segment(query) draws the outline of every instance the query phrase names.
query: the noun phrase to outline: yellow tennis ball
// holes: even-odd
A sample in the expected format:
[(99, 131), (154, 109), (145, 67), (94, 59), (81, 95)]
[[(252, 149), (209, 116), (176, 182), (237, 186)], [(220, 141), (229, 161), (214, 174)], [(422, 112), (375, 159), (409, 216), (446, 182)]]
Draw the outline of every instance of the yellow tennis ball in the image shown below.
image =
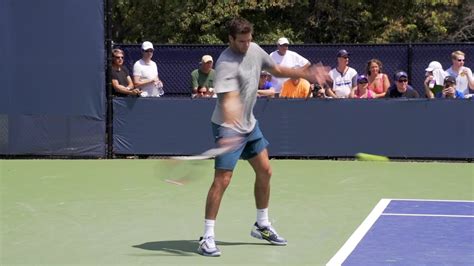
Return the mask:
[(389, 161), (389, 158), (385, 156), (371, 154), (365, 153), (358, 153), (355, 155), (356, 159), (363, 161), (382, 161), (386, 162)]

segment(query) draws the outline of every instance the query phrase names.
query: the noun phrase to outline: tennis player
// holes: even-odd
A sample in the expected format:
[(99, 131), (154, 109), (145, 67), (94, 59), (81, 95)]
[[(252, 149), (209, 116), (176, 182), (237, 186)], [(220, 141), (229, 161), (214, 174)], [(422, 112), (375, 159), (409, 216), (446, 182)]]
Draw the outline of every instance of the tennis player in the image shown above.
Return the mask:
[(243, 18), (234, 18), (228, 25), (229, 47), (222, 52), (216, 63), (215, 91), (218, 97), (212, 117), (212, 127), (215, 140), (220, 147), (230, 147), (230, 152), (215, 157), (215, 170), (214, 179), (208, 193), (205, 211), (205, 228), (204, 233), (199, 242), (198, 253), (205, 256), (220, 256), (221, 253), (215, 242), (214, 226), (223, 195), (232, 178), (234, 168), (239, 158), (247, 160), (255, 171), (256, 176), (254, 188), (254, 192), (257, 211), (256, 220), (251, 231), (251, 236), (265, 240), (275, 245), (287, 245), (287, 240), (280, 236), (270, 222), (268, 212), (270, 193), (270, 180), (272, 172), (266, 147), (269, 143), (264, 137), (253, 114), (253, 109), (256, 102), (259, 78), (261, 70), (265, 70), (276, 76), (294, 78), (302, 77), (311, 81), (323, 82), (328, 79), (327, 73), (329, 68), (317, 68), (309, 67), (293, 69), (277, 65), (263, 49), (252, 41), (253, 25)]

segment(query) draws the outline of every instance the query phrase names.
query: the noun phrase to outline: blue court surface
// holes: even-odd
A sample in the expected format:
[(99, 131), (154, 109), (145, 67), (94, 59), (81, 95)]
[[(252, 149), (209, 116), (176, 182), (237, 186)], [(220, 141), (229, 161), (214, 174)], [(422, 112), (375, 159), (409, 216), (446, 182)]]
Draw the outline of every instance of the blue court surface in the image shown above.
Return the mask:
[(382, 199), (331, 260), (327, 264), (328, 266), (337, 265), (469, 265), (474, 265), (474, 201), (413, 200), (387, 199)]

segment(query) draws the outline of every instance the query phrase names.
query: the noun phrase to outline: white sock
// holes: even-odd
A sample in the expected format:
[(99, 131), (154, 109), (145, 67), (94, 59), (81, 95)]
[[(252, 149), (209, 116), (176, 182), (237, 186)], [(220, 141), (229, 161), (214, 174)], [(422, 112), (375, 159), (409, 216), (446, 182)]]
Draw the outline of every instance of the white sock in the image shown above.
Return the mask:
[(257, 209), (257, 221), (258, 225), (262, 227), (269, 226), (271, 225), (269, 221), (268, 214), (268, 208), (264, 208), (266, 209)]
[(203, 237), (205, 238), (210, 236), (214, 237), (215, 233), (214, 235), (215, 220), (213, 220), (205, 219), (205, 226), (204, 233)]

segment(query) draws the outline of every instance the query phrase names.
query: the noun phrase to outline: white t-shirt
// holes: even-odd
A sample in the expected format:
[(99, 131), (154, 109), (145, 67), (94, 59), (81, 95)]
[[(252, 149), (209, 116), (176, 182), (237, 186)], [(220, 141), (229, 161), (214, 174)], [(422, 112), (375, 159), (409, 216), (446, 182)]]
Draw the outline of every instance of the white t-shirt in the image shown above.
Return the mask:
[[(464, 95), (470, 94), (469, 93), (469, 85), (468, 78), (472, 79), (473, 78), (473, 74), (470, 68), (464, 66), (460, 69), (459, 73), (454, 72), (451, 66), (448, 70), (446, 70), (447, 75), (454, 77), (456, 80), (456, 90), (460, 92)], [(461, 73), (466, 70), (467, 71), (467, 75), (463, 74), (458, 74)]]
[[(271, 52), (270, 56), (274, 61), (276, 64), (287, 67), (303, 66), (309, 63), (309, 61), (305, 58), (297, 53), (289, 50), (288, 49), (284, 56), (281, 56), (277, 51)], [(276, 93), (280, 93), (283, 83), (289, 78), (284, 78), (272, 77), (272, 81), (271, 79), (272, 84), (275, 89)]]
[(351, 91), (353, 87), (357, 85), (356, 81), (357, 77), (358, 74), (356, 70), (350, 67), (349, 66), (347, 70), (345, 73), (341, 73), (335, 68), (331, 69), (329, 73), (329, 75), (333, 81), (333, 90), (337, 97), (342, 98), (348, 98)]
[[(158, 77), (158, 71), (156, 63), (154, 61), (150, 61), (147, 65), (143, 59), (141, 59), (135, 63), (133, 67), (133, 76), (137, 76), (140, 77), (139, 80), (143, 80), (147, 79), (149, 80)], [(150, 83), (140, 87), (140, 90), (142, 90), (142, 95), (140, 96), (147, 97), (159, 97), (159, 94), (157, 86), (156, 87), (154, 83)]]

